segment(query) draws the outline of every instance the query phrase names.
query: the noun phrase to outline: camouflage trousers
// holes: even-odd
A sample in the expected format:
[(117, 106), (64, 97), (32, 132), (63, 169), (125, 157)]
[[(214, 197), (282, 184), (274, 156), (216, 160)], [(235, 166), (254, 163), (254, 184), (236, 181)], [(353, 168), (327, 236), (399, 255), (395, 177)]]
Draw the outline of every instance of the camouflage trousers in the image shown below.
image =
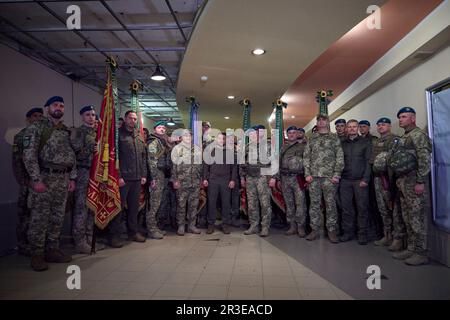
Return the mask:
[(150, 189), (150, 196), (149, 209), (146, 215), (146, 222), (147, 228), (149, 232), (154, 232), (157, 228), (157, 212), (159, 211), (163, 197), (164, 191), (167, 187), (167, 182), (162, 172), (157, 172), (152, 178), (156, 183), (155, 189)]
[[(269, 176), (261, 175), (262, 176), (255, 177), (247, 176), (246, 183), (246, 189), (248, 208), (249, 221), (251, 225), (259, 225), (260, 222), (263, 228), (264, 227), (270, 228), (272, 214), (271, 199), (271, 192), (270, 188), (268, 184)], [(260, 212), (260, 206), (261, 208), (261, 215)]]
[(322, 193), (324, 198), (326, 207), (326, 226), (328, 231), (337, 231), (338, 227), (337, 220), (337, 213), (336, 202), (337, 188), (338, 186), (332, 183), (330, 178), (322, 177), (314, 177), (313, 180), (309, 186), (310, 194), (310, 209), (309, 211), (311, 223), (311, 228), (315, 231), (321, 230), (321, 207)]
[(186, 224), (186, 222), (195, 224), (196, 218), (198, 211), (199, 198), (200, 188), (200, 184), (198, 184), (198, 187), (181, 187), (176, 191), (177, 203), (177, 222), (178, 226)]
[(87, 191), (89, 183), (90, 169), (78, 167), (77, 171), (76, 188), (74, 194), (74, 201), (72, 229), (72, 234), (74, 241), (76, 245), (81, 245), (84, 243), (91, 244), (92, 240), (94, 225), (94, 216), (92, 212), (88, 209), (86, 203), (87, 195)]
[(286, 216), (288, 222), (295, 222), (299, 225), (303, 226), (305, 225), (307, 208), (306, 207), (306, 202), (305, 191), (301, 190), (296, 175), (282, 175), (281, 180), (282, 192), (285, 203), (286, 209)]
[(28, 249), (28, 244), (27, 233), (29, 225), (30, 213), (27, 204), (28, 190), (28, 186), (20, 185), (19, 190), (19, 195), (17, 203), (18, 217), (18, 222), (16, 230), (17, 240), (18, 247), (22, 249)]
[(45, 250), (58, 248), (60, 235), (64, 220), (66, 204), (68, 192), (68, 186), (69, 178), (68, 174), (50, 173), (41, 172), (42, 181), (47, 187), (46, 191), (42, 193), (38, 193), (29, 187), (28, 207), (30, 208), (30, 221), (28, 231), (28, 239), (30, 246), (32, 255), (38, 255), (43, 254)]
[(420, 195), (416, 195), (414, 189), (416, 182), (415, 170), (412, 174), (398, 178), (396, 182), (400, 193), (400, 199), (401, 209), (406, 228), (408, 244), (408, 250), (412, 251), (419, 254), (426, 255), (427, 251), (427, 214), (428, 196), (427, 184), (424, 193)]
[(239, 180), (241, 179), (236, 179), (238, 180), (236, 183), (235, 187), (232, 189), (231, 194), (231, 217), (232, 219), (236, 219), (239, 218), (240, 214), (240, 184)]
[(377, 204), (383, 221), (384, 231), (386, 233), (392, 233), (395, 239), (402, 239), (405, 234), (405, 227), (401, 212), (400, 204), (397, 198), (392, 210), (389, 206), (389, 203), (392, 197), (390, 191), (383, 188), (382, 180), (381, 177), (375, 176), (374, 179), (374, 184), (376, 195)]

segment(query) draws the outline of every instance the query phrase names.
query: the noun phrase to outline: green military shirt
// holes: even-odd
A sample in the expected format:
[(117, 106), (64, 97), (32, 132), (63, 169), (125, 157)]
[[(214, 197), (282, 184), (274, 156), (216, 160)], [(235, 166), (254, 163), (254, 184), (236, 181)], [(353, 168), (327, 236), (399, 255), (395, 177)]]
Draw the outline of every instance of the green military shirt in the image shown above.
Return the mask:
[[(59, 169), (71, 169), (70, 178), (75, 180), (76, 176), (76, 158), (75, 153), (70, 142), (70, 130), (61, 122), (56, 125), (49, 119), (45, 117), (41, 120), (32, 124), (26, 128), (23, 139), (23, 161), (27, 171), (32, 181), (36, 182), (41, 181), (40, 167)], [(44, 139), (48, 140), (42, 145)]]
[(76, 154), (77, 165), (84, 167), (90, 167), (92, 163), (95, 148), (96, 144), (96, 130), (92, 127), (84, 124), (78, 128), (72, 129), (71, 140), (72, 146)]
[(323, 134), (317, 132), (313, 133), (305, 149), (304, 156), (304, 164), (305, 176), (322, 177), (326, 177), (331, 178), (335, 176), (340, 177), (343, 169), (344, 169), (344, 156), (341, 142), (336, 134), (330, 132)]
[(184, 143), (181, 143), (174, 147), (171, 153), (171, 158), (173, 165), (172, 170), (172, 174), (171, 178), (172, 182), (179, 181), (182, 188), (192, 188), (199, 187), (202, 177), (203, 170), (201, 149), (195, 145), (191, 146)]
[(427, 134), (424, 131), (417, 127), (413, 129), (405, 132), (403, 136), (402, 135), (400, 139), (404, 140), (404, 145), (405, 149), (410, 150), (415, 156), (417, 160), (416, 178), (416, 182), (421, 184), (426, 182), (429, 173), (431, 169), (431, 156), (432, 146), (431, 141)]
[(280, 174), (299, 174), (303, 172), (303, 156), (306, 144), (298, 140), (291, 143), (287, 142), (280, 150), (280, 169), (276, 176), (279, 180)]
[(28, 178), (29, 178), (25, 167), (23, 161), (23, 139), (26, 128), (24, 128), (14, 136), (12, 152), (12, 161), (13, 171), (16, 181), (21, 185), (25, 185)]
[(394, 144), (394, 139), (399, 137), (393, 133), (389, 133), (384, 136), (382, 136), (375, 141), (372, 146), (372, 154), (369, 163), (373, 164), (376, 157), (376, 156), (382, 152), (389, 152), (392, 148)]

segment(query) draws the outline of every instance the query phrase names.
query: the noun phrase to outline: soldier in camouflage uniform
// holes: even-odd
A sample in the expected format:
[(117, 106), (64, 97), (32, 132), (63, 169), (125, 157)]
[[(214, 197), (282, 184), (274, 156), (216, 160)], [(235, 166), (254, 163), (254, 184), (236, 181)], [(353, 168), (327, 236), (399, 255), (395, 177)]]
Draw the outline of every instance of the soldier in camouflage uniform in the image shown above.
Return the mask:
[[(12, 157), (13, 172), (16, 180), (19, 185), (19, 195), (17, 203), (18, 211), (18, 224), (16, 229), (18, 249), (18, 253), (29, 257), (31, 253), (27, 238), (27, 232), (30, 218), (29, 211), (27, 204), (28, 191), (29, 177), (23, 163), (23, 138), (26, 128), (17, 133), (14, 137)], [(40, 121), (43, 115), (43, 108), (31, 108), (26, 114), (26, 122), (28, 126), (36, 121)]]
[(197, 145), (193, 145), (190, 131), (183, 128), (181, 143), (174, 147), (171, 153), (171, 159), (173, 164), (171, 180), (176, 191), (177, 203), (177, 219), (178, 227), (177, 234), (181, 236), (185, 235), (185, 224), (188, 223), (188, 231), (195, 234), (201, 234), (200, 230), (196, 226), (196, 221), (199, 199), (200, 186), (202, 181), (202, 157), (201, 150)]
[(290, 126), (287, 130), (288, 142), (281, 148), (280, 155), (280, 169), (276, 175), (276, 179), (281, 181), (281, 187), (286, 209), (286, 216), (290, 227), (285, 234), (290, 235), (298, 234), (301, 238), (305, 237), (306, 205), (305, 191), (300, 188), (297, 178), (298, 175), (303, 174), (303, 155), (305, 147), (305, 144), (298, 140), (299, 132), (296, 126)]
[[(276, 172), (272, 175), (265, 174), (263, 169), (270, 169), (270, 142), (265, 141), (265, 127), (262, 125), (258, 125), (251, 128), (255, 131), (250, 132), (249, 139), (250, 137), (249, 145), (246, 146), (245, 155), (245, 163), (239, 166), (241, 181), (241, 185), (246, 188), (250, 227), (243, 233), (246, 235), (257, 233), (261, 221), (261, 232), (258, 234), (262, 237), (268, 236), (270, 227), (272, 213), (271, 200), (271, 190), (269, 184), (275, 187), (276, 180), (272, 177)], [(261, 216), (260, 213), (260, 206), (261, 208)]]
[(378, 137), (372, 135), (370, 132), (371, 125), (369, 121), (367, 120), (362, 120), (360, 121), (359, 122), (359, 130), (361, 137), (362, 137), (371, 141), (372, 145), (376, 143), (378, 138)]
[(156, 239), (162, 239), (165, 233), (157, 227), (157, 215), (158, 211), (162, 205), (162, 199), (168, 198), (167, 196), (163, 198), (167, 193), (169, 189), (168, 181), (170, 176), (170, 157), (171, 145), (169, 141), (169, 137), (166, 134), (166, 121), (157, 121), (154, 125), (154, 132), (149, 136), (148, 147), (148, 165), (152, 178), (150, 184), (152, 191), (150, 198), (150, 205), (146, 217), (146, 222), (150, 237)]
[(31, 182), (29, 190), (28, 205), (30, 209), (30, 220), (28, 232), (28, 240), (32, 251), (31, 266), (35, 271), (42, 271), (48, 269), (47, 262), (54, 262), (63, 263), (71, 261), (71, 257), (59, 250), (59, 238), (64, 219), (67, 198), (68, 192), (75, 191), (76, 167), (76, 157), (70, 142), (70, 130), (63, 124), (61, 119), (64, 114), (64, 100), (60, 97), (56, 96), (51, 98), (46, 102), (45, 107), (48, 117), (27, 127), (23, 139), (23, 161)]
[(75, 244), (75, 250), (79, 253), (88, 254), (91, 252), (91, 248), (94, 225), (94, 217), (93, 213), (89, 211), (86, 205), (87, 191), (89, 183), (90, 171), (91, 166), (96, 146), (96, 130), (94, 129), (95, 123), (95, 111), (93, 106), (86, 106), (79, 110), (83, 123), (80, 127), (72, 130), (71, 140), (72, 146), (76, 154), (77, 162), (77, 176), (76, 183), (77, 187), (75, 191), (74, 198), (75, 203), (73, 213), (72, 233)]
[(344, 119), (337, 119), (334, 124), (335, 124), (335, 126), (336, 132), (341, 142), (346, 139), (347, 135), (346, 128), (346, 120)]
[(316, 117), (317, 123), (317, 132), (312, 135), (305, 149), (304, 156), (304, 167), (306, 180), (309, 184), (311, 203), (309, 211), (310, 215), (312, 231), (306, 238), (308, 240), (314, 240), (320, 237), (319, 230), (321, 225), (320, 205), (323, 193), (326, 206), (326, 224), (329, 239), (334, 243), (338, 243), (337, 233), (338, 229), (336, 203), (336, 192), (344, 165), (344, 157), (342, 147), (339, 139), (336, 134), (329, 132), (329, 119), (327, 115), (320, 114)]
[(399, 126), (405, 130), (404, 136), (394, 142), (393, 150), (388, 163), (398, 176), (396, 183), (400, 193), (400, 198), (401, 208), (406, 228), (408, 243), (407, 249), (393, 254), (394, 259), (404, 260), (407, 265), (418, 266), (429, 262), (427, 255), (427, 210), (429, 206), (428, 177), (430, 170), (430, 154), (432, 150), (431, 140), (426, 133), (416, 126), (415, 109), (408, 107), (404, 107), (398, 112)]
[(373, 163), (374, 183), (378, 208), (382, 217), (384, 235), (382, 239), (375, 241), (375, 245), (380, 246), (390, 246), (390, 251), (397, 251), (402, 249), (405, 228), (398, 205), (394, 210), (395, 196), (395, 191), (394, 186), (395, 182), (392, 181), (392, 174), (389, 174), (386, 161), (387, 154), (392, 149), (394, 139), (399, 137), (391, 133), (391, 119), (383, 117), (377, 121), (377, 130), (380, 135), (380, 137), (374, 145), (372, 151), (371, 163)]

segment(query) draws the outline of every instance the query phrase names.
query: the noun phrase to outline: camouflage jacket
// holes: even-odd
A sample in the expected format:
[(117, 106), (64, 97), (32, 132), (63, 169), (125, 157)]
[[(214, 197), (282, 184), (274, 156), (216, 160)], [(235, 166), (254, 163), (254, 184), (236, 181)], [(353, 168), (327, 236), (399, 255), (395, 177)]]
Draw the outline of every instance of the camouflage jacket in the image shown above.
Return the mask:
[(193, 146), (184, 144), (185, 143), (180, 143), (173, 148), (171, 153), (172, 167), (171, 180), (174, 182), (179, 181), (182, 188), (195, 188), (199, 187), (202, 179), (203, 168), (201, 155), (201, 150), (198, 146), (194, 145)]
[(415, 156), (417, 160), (416, 181), (418, 183), (425, 183), (428, 177), (428, 175), (431, 169), (430, 167), (432, 146), (431, 141), (427, 134), (424, 131), (417, 127), (409, 131), (405, 131), (404, 135), (400, 139), (404, 141), (404, 145), (405, 149), (410, 150)]
[(147, 142), (148, 144), (148, 167), (150, 171), (150, 175), (153, 177), (156, 177), (161, 174), (170, 175), (170, 155), (171, 147), (165, 142), (163, 138), (153, 133), (151, 133)]
[(119, 177), (125, 180), (139, 180), (142, 178), (147, 178), (147, 152), (146, 145), (143, 138), (141, 137), (136, 129), (131, 132), (127, 130), (125, 126), (122, 126), (119, 130), (119, 165), (120, 163)]
[(96, 130), (93, 128), (86, 125), (83, 125), (78, 128), (72, 128), (71, 140), (72, 146), (76, 154), (77, 166), (81, 166), (87, 168), (91, 167), (94, 154), (94, 149), (96, 145)]
[(281, 149), (280, 154), (280, 170), (275, 176), (278, 180), (282, 174), (299, 174), (303, 173), (304, 168), (303, 167), (303, 156), (306, 145), (299, 140), (292, 143), (287, 142)]
[[(261, 169), (265, 168), (268, 169), (271, 167), (271, 159), (273, 155), (271, 153), (271, 145), (269, 140), (267, 143), (261, 145), (261, 150), (259, 143), (255, 145), (251, 146), (248, 143), (245, 147), (245, 159), (244, 163), (239, 165), (239, 173), (240, 177), (245, 179), (248, 176), (255, 177), (259, 177), (262, 173)], [(275, 177), (278, 172), (278, 169), (276, 172), (270, 175)]]
[(305, 149), (304, 156), (303, 156), (305, 176), (324, 177), (332, 178), (334, 176), (340, 177), (344, 166), (344, 158), (342, 146), (337, 134), (329, 132), (325, 134), (313, 133)]
[(76, 157), (70, 142), (70, 130), (61, 122), (55, 125), (47, 117), (28, 126), (25, 131), (23, 139), (23, 161), (28, 174), (33, 182), (41, 181), (40, 168), (65, 169), (71, 169), (70, 178), (75, 180), (76, 176)]
[(373, 143), (372, 148), (372, 152), (370, 162), (370, 164), (373, 164), (376, 157), (376, 156), (382, 152), (389, 152), (392, 148), (394, 143), (394, 139), (399, 137), (393, 133), (389, 133), (384, 136), (382, 136), (376, 140), (377, 141)]
[(19, 185), (26, 185), (27, 181), (29, 178), (25, 167), (23, 161), (23, 139), (26, 128), (23, 128), (20, 132), (15, 135), (14, 138), (12, 154), (12, 163), (13, 171), (15, 178)]

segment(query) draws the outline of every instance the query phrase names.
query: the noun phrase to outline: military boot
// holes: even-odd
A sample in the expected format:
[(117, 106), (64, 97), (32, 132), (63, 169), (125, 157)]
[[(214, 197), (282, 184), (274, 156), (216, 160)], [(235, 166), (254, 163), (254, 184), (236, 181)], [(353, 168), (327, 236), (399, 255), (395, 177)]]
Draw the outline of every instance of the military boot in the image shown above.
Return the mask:
[(267, 227), (262, 227), (261, 232), (258, 234), (262, 237), (267, 237), (269, 234), (269, 228)]
[(374, 242), (375, 245), (378, 246), (390, 246), (392, 243), (392, 236), (390, 232), (385, 232), (383, 238)]
[(31, 266), (34, 271), (44, 271), (48, 269), (48, 265), (45, 260), (43, 255), (33, 255), (31, 259)]
[(108, 241), (109, 246), (113, 248), (119, 248), (123, 247), (124, 243), (120, 238), (116, 236), (113, 236), (109, 238)]
[(75, 245), (75, 250), (77, 253), (84, 254), (90, 254), (91, 252), (91, 246), (86, 243), (87, 242), (82, 242)]
[(405, 264), (412, 266), (417, 266), (424, 265), (429, 263), (429, 259), (427, 256), (414, 253), (413, 255), (405, 260)]
[(212, 234), (214, 232), (214, 228), (215, 229), (213, 224), (209, 224), (207, 228), (207, 232), (205, 233), (210, 234)]
[(396, 252), (393, 254), (392, 255), (393, 258), (399, 260), (405, 260), (413, 256), (415, 254), (411, 251), (407, 250), (403, 250), (403, 251)]
[(167, 232), (166, 231), (159, 228), (157, 228), (157, 232), (158, 232), (164, 236), (165, 236)]
[(290, 223), (290, 228), (285, 232), (285, 236), (286, 235), (288, 236), (297, 234), (297, 223), (293, 221), (293, 222)]
[(298, 235), (300, 238), (304, 238), (306, 235), (305, 229), (303, 225), (298, 225), (298, 229), (297, 231)]
[(67, 263), (71, 261), (72, 261), (72, 257), (69, 255), (64, 254), (61, 250), (54, 248), (50, 249), (45, 253), (45, 260), (46, 262), (61, 263)]
[(201, 234), (201, 232), (195, 225), (195, 223), (190, 223), (188, 228), (189, 232), (193, 233), (194, 234)]
[(392, 242), (392, 243), (388, 248), (389, 251), (396, 252), (400, 251), (404, 249), (404, 240), (402, 239), (394, 239)]
[(318, 231), (313, 230), (313, 231), (306, 236), (306, 240), (311, 241), (315, 240), (320, 238), (320, 235)]
[(141, 242), (141, 243), (146, 241), (146, 239), (143, 235), (139, 233), (136, 233), (131, 236), (130, 235), (130, 240), (136, 242)]
[(180, 225), (178, 226), (177, 235), (182, 236), (186, 235), (185, 234), (185, 225), (183, 224), (184, 225)]
[(254, 224), (251, 224), (249, 228), (248, 229), (244, 231), (244, 235), (249, 235), (254, 234), (258, 232), (258, 225)]
[(339, 239), (338, 239), (336, 231), (329, 231), (328, 234), (328, 238), (330, 242), (334, 244), (339, 243)]
[(164, 234), (159, 231), (160, 230), (156, 228), (156, 229), (149, 231), (149, 237), (153, 239), (163, 239), (164, 235)]

